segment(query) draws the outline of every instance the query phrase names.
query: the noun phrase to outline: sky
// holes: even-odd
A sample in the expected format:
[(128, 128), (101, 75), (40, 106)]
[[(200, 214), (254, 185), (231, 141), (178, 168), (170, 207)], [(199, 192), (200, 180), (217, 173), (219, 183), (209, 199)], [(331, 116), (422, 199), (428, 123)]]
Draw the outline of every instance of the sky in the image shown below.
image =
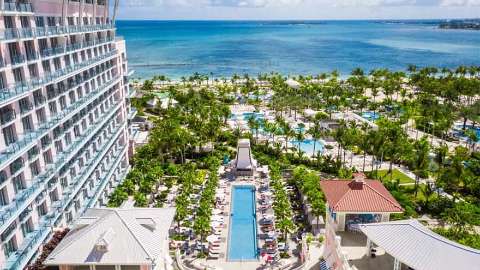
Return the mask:
[(337, 19), (427, 19), (450, 18), (480, 18), (480, 0), (120, 0), (119, 19), (199, 20), (217, 20), (228, 19), (232, 20), (253, 19), (265, 20), (284, 19), (316, 19), (320, 20)]

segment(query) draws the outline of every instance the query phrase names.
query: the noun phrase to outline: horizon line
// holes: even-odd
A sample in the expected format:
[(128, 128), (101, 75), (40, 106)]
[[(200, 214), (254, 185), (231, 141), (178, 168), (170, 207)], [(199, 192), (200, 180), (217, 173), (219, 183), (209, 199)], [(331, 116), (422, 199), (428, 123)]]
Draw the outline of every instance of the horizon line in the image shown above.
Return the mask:
[(219, 19), (215, 18), (209, 19), (181, 19), (183, 18), (175, 19), (159, 19), (137, 18), (118, 18), (117, 21), (163, 21), (167, 22), (184, 21), (196, 22), (201, 21), (310, 21), (314, 22), (337, 21), (431, 21), (454, 20), (480, 20), (480, 17), (477, 18), (465, 17), (457, 18), (412, 18), (408, 19), (404, 18), (400, 19), (388, 18), (390, 19), (373, 18), (369, 18), (359, 19), (355, 18), (347, 19), (349, 18), (339, 19), (301, 19), (297, 18), (287, 19), (245, 19), (239, 18)]

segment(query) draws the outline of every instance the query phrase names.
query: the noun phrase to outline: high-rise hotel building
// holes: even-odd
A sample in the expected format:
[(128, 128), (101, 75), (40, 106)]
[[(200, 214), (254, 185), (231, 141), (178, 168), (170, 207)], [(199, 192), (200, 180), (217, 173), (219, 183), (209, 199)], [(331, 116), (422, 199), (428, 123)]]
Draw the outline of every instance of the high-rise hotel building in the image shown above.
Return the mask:
[(88, 208), (104, 205), (109, 194), (123, 179), (128, 170), (129, 119), (136, 113), (129, 107), (129, 99), (134, 94), (127, 84), (127, 61), (124, 41), (116, 37), (114, 21), (118, 1), (111, 9), (107, 0), (0, 0), (0, 230), (0, 269), (22, 269), (37, 256), (56, 228), (67, 226)]

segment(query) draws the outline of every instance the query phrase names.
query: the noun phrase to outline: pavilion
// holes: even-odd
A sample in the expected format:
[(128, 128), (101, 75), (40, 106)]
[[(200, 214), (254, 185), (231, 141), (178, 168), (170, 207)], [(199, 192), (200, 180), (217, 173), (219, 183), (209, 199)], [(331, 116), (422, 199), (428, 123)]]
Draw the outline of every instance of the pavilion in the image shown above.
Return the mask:
[(373, 224), (361, 224), (360, 229), (367, 237), (367, 255), (371, 255), (374, 245), (379, 247), (394, 258), (394, 270), (398, 270), (407, 268), (419, 270), (463, 270), (480, 269), (480, 250), (476, 250), (451, 241), (431, 231), (416, 220), (406, 220)]
[(237, 156), (234, 162), (236, 175), (239, 176), (254, 176), (256, 169), (256, 165), (251, 152), (250, 142), (249, 139), (240, 139), (238, 143), (237, 152)]
[(390, 220), (390, 215), (394, 213), (402, 213), (403, 209), (400, 205), (379, 180), (368, 180), (363, 173), (354, 174), (354, 180), (324, 180), (320, 182), (321, 187), (326, 197), (327, 203), (326, 212), (327, 210), (327, 219), (331, 219), (336, 231), (343, 231), (347, 230), (354, 231), (359, 231), (358, 224), (371, 223), (386, 222)]
[(139, 270), (143, 269), (160, 270), (172, 269), (172, 260), (169, 254), (168, 240), (169, 232), (175, 213), (175, 208), (129, 208), (109, 208), (88, 209), (84, 215), (76, 221), (72, 229), (45, 260), (45, 265), (57, 267), (61, 270), (82, 270), (86, 269), (99, 270), (113, 270), (118, 269)]

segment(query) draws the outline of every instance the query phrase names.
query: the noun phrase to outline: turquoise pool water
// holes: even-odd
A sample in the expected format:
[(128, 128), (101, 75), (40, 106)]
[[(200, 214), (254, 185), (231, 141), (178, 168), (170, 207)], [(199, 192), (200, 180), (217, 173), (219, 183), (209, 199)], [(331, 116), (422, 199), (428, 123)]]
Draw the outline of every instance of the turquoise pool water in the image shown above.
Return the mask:
[(379, 119), (380, 119), (380, 114), (376, 112), (368, 111), (369, 112), (364, 112), (361, 114), (362, 118), (363, 118), (369, 121), (375, 121)]
[(255, 202), (255, 188), (252, 186), (234, 186), (232, 193), (232, 209), (230, 221), (230, 225), (228, 251), (228, 261), (240, 261), (257, 260), (257, 230)]
[[(315, 153), (316, 155), (319, 151), (322, 153), (324, 149), (324, 146), (322, 142), (321, 141), (317, 141), (315, 144), (315, 141), (311, 139), (306, 139), (300, 143), (300, 148), (305, 154), (309, 156), (313, 156), (314, 144), (315, 146)], [(293, 144), (297, 149), (299, 145), (298, 141), (291, 141), (292, 145)]]
[[(480, 127), (476, 127), (469, 125), (467, 125), (466, 128), (468, 130), (472, 130), (476, 132), (477, 136), (477, 142), (480, 142)], [(467, 138), (465, 137), (467, 137), (465, 133), (462, 131), (454, 133), (459, 137)], [(464, 127), (461, 125), (456, 127), (460, 130)]]

